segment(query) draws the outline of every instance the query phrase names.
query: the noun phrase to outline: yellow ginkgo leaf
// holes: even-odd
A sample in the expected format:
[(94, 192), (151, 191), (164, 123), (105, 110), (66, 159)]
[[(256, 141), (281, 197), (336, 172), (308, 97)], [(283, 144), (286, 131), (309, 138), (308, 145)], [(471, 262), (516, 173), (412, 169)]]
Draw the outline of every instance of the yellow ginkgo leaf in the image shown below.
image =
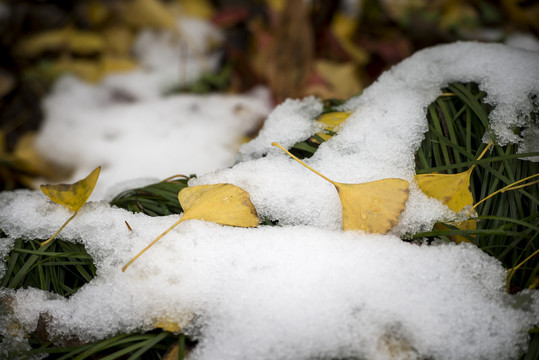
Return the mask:
[(184, 220), (196, 219), (214, 222), (219, 224), (240, 227), (255, 227), (259, 224), (259, 219), (256, 211), (248, 193), (242, 189), (234, 185), (225, 183), (210, 185), (202, 185), (183, 188), (178, 195), (178, 199), (184, 212), (183, 216), (169, 228), (154, 240), (127, 263), (122, 269), (123, 271), (154, 244)]
[(367, 232), (384, 234), (390, 231), (398, 222), (400, 215), (404, 210), (409, 194), (409, 184), (406, 180), (395, 178), (384, 179), (376, 181), (358, 184), (349, 184), (336, 182), (328, 178), (304, 163), (277, 143), (271, 144), (278, 147), (301, 164), (335, 186), (340, 199), (342, 208), (343, 230), (362, 230)]
[(186, 313), (179, 316), (173, 318), (169, 317), (161, 316), (152, 320), (154, 328), (160, 328), (167, 331), (174, 333), (180, 333), (188, 324), (193, 318), (193, 313)]
[[(452, 210), (456, 212), (462, 211), (464, 207), (473, 205), (473, 196), (470, 189), (470, 180), (471, 174), (476, 165), (472, 165), (469, 169), (463, 172), (455, 174), (440, 174), (436, 173), (428, 174), (421, 174), (414, 176), (420, 189), (428, 196), (440, 200)], [(486, 153), (492, 144), (490, 141), (476, 160), (480, 160)]]
[(351, 114), (347, 112), (330, 112), (332, 113), (327, 113), (320, 116), (316, 121), (321, 124), (325, 131), (315, 134), (322, 138), (326, 141), (333, 136), (330, 132), (335, 132), (342, 122), (347, 119)]
[(184, 212), (183, 219), (199, 219), (214, 222), (225, 225), (241, 227), (256, 227), (259, 222), (259, 218), (247, 192), (234, 185), (226, 184), (203, 185), (192, 187), (186, 187), (179, 192), (178, 198)]
[(398, 222), (400, 215), (404, 210), (409, 193), (409, 184), (406, 180), (395, 178), (389, 178), (376, 181), (358, 184), (352, 184), (334, 183), (339, 195), (342, 204), (343, 230), (354, 230), (358, 229), (372, 233), (377, 233), (384, 234), (391, 230)]
[(98, 179), (101, 167), (97, 167), (85, 178), (73, 184), (53, 184), (41, 185), (41, 189), (45, 195), (54, 202), (75, 212), (62, 226), (59, 230), (46, 241), (40, 244), (43, 246), (52, 241), (63, 228), (73, 219), (80, 209), (86, 202), (94, 189)]
[[(428, 196), (440, 200), (452, 210), (457, 213), (463, 210), (467, 206), (472, 206), (474, 200), (470, 188), (470, 178), (475, 165), (473, 165), (467, 170), (463, 172), (455, 174), (440, 174), (436, 173), (428, 174), (420, 174), (415, 176), (419, 188)], [(474, 230), (478, 227), (474, 218), (454, 224), (456, 227), (462, 230)], [(449, 237), (458, 243), (463, 242), (470, 242), (465, 236), (457, 235)], [(476, 160), (480, 160), (486, 153), (492, 144), (490, 141)], [(438, 230), (444, 230), (449, 229), (440, 223), (435, 226)]]
[(473, 205), (473, 197), (470, 188), (470, 177), (473, 167), (463, 172), (455, 174), (424, 174), (416, 175), (415, 177), (419, 187), (426, 195), (440, 200), (452, 210), (459, 213), (464, 207)]

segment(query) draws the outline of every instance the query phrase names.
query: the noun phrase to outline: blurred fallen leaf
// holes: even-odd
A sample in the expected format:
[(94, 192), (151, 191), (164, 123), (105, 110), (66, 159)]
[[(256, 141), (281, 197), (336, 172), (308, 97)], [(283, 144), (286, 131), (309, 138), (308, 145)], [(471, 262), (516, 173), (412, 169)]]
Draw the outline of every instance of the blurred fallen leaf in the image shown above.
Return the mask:
[(184, 212), (183, 216), (169, 228), (154, 240), (127, 263), (122, 269), (123, 271), (140, 256), (160, 239), (183, 221), (191, 219), (195, 219), (214, 222), (219, 224), (240, 227), (256, 227), (259, 223), (259, 219), (253, 204), (251, 203), (249, 194), (242, 189), (234, 185), (225, 183), (210, 185), (202, 185), (191, 187), (187, 187), (181, 190), (178, 195), (178, 199)]
[(369, 59), (369, 53), (354, 42), (354, 35), (357, 30), (359, 21), (355, 18), (349, 16), (340, 12), (336, 12), (334, 21), (331, 24), (331, 28), (335, 36), (344, 50), (356, 65), (365, 65)]
[(70, 28), (51, 30), (34, 35), (22, 40), (17, 46), (17, 51), (22, 55), (29, 57), (34, 57), (45, 51), (61, 50), (68, 50), (74, 53), (86, 55), (102, 52), (105, 47), (105, 43), (102, 36), (97, 33), (87, 31), (77, 30)]
[(76, 215), (81, 208), (87, 201), (94, 189), (98, 179), (101, 167), (97, 167), (85, 178), (72, 184), (53, 184), (41, 185), (41, 189), (46, 196), (54, 202), (74, 212), (74, 214), (62, 225), (60, 229), (47, 240), (41, 243), (41, 247), (51, 242), (59, 233)]
[(333, 181), (307, 165), (277, 143), (272, 143), (272, 145), (277, 146), (295, 160), (327, 181), (334, 185), (338, 193), (342, 207), (342, 212), (343, 230), (361, 230), (373, 233), (385, 234), (391, 230), (398, 222), (400, 215), (404, 210), (409, 193), (409, 184), (406, 180), (395, 178), (384, 179), (376, 181), (358, 184), (352, 184), (340, 183)]
[(126, 23), (134, 27), (139, 28), (148, 27), (162, 29), (167, 29), (171, 30), (176, 28), (176, 20), (174, 16), (166, 7), (163, 3), (157, 0), (134, 0), (123, 3), (122, 9), (120, 13)]
[(108, 28), (104, 29), (102, 33), (105, 43), (105, 53), (116, 56), (129, 57), (131, 56), (131, 50), (134, 36), (127, 26), (115, 26)]
[(206, 0), (177, 0), (179, 4), (181, 12), (184, 15), (202, 18), (207, 19), (211, 18), (214, 14), (215, 10), (210, 1)]
[(58, 169), (41, 156), (34, 146), (36, 137), (37, 136), (35, 132), (29, 132), (20, 137), (13, 152), (14, 158), (24, 166), (29, 172), (41, 175), (49, 179), (54, 178), (54, 171)]
[(506, 12), (513, 21), (522, 26), (527, 27), (533, 29), (537, 31), (539, 28), (539, 21), (536, 19), (539, 19), (539, 3), (535, 1), (507, 0), (502, 0), (501, 3)]
[(445, 30), (455, 29), (461, 31), (467, 28), (472, 28), (479, 24), (479, 15), (473, 6), (463, 1), (448, 1), (445, 5), (439, 21), (439, 26)]
[(103, 56), (100, 60), (99, 65), (100, 77), (104, 76), (111, 73), (116, 73), (121, 72), (130, 71), (138, 66), (136, 62), (130, 58), (124, 57), (107, 56)]
[(11, 92), (16, 84), (14, 76), (10, 73), (1, 69), (0, 70), (0, 99)]
[(86, 12), (87, 18), (91, 25), (95, 27), (103, 24), (108, 17), (110, 12), (109, 8), (101, 1), (97, 0), (90, 0), (86, 5)]
[(357, 64), (351, 62), (345, 63), (319, 59), (315, 61), (315, 71), (324, 82), (316, 84), (309, 85), (305, 91), (306, 95), (315, 95), (324, 98), (332, 98), (347, 99), (358, 94), (362, 91), (364, 86), (359, 75)]

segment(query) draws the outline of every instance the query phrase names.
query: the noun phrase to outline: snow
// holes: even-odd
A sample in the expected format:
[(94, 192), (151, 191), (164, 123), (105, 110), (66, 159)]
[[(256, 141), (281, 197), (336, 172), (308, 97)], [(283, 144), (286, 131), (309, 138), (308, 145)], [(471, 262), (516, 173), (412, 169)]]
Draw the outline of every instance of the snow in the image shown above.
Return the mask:
[(243, 136), (258, 126), (270, 110), (269, 93), (264, 88), (255, 89), (252, 93), (243, 95), (208, 95), (204, 96), (178, 95), (126, 103), (113, 102), (113, 95), (101, 100), (103, 88), (87, 85), (74, 78), (67, 77), (60, 80), (55, 90), (47, 99), (44, 106), (47, 116), (36, 140), (36, 147), (41, 155), (66, 167), (76, 169), (68, 183), (84, 177), (97, 166), (102, 165), (102, 173), (91, 199), (102, 199), (118, 190), (119, 184), (136, 178), (153, 177), (153, 182), (181, 173), (186, 175), (205, 172), (233, 165), (236, 151)]
[[(43, 104), (45, 116), (35, 144), (37, 151), (46, 159), (74, 171), (66, 182), (73, 182), (84, 177), (97, 166), (102, 165), (100, 180), (91, 198), (97, 200), (114, 196), (134, 179), (147, 179), (142, 184), (158, 181), (175, 174), (198, 174), (233, 165), (236, 152), (245, 134), (258, 128), (271, 109), (270, 92), (261, 86), (244, 95), (163, 95), (173, 88), (194, 81), (205, 71), (215, 71), (220, 54), (212, 52), (212, 45), (221, 40), (221, 34), (207, 22), (183, 17), (178, 23), (183, 38), (169, 32), (154, 30), (141, 31), (134, 43), (134, 52), (141, 64), (140, 68), (130, 73), (110, 75), (99, 85), (87, 84), (70, 75), (61, 78)], [(186, 38), (200, 46), (196, 53), (204, 55), (204, 62), (184, 43)]]
[[(271, 144), (273, 140), (288, 146), (315, 129), (311, 123), (322, 108), (319, 99), (287, 100), (270, 114), (258, 138), (240, 148), (236, 166), (215, 170), (190, 181), (190, 185), (230, 182), (248, 191), (259, 215), (279, 221), (279, 227), (234, 228), (192, 219), (177, 226), (122, 274), (121, 267), (153, 239), (177, 220), (178, 216), (153, 218), (109, 206), (105, 201), (90, 201), (60, 234), (61, 239), (83, 243), (97, 266), (97, 276), (67, 300), (36, 289), (0, 290), (3, 303), (13, 305), (0, 316), (0, 335), (20, 325), (18, 336), (10, 333), (2, 344), (7, 348), (13, 342), (24, 343), (23, 333), (34, 331), (41, 313), (49, 317), (47, 332), (61, 340), (75, 335), (84, 340), (100, 339), (122, 332), (148, 330), (162, 320), (176, 321), (200, 342), (189, 359), (265, 359), (360, 358), (513, 359), (525, 348), (528, 340), (527, 330), (539, 322), (539, 296), (537, 291), (524, 291), (516, 295), (505, 294), (505, 270), (498, 261), (470, 244), (446, 244), (420, 245), (403, 242), (398, 236), (428, 229), (435, 221), (458, 216), (441, 203), (422, 194), (414, 182), (414, 154), (426, 130), (425, 109), (440, 93), (440, 89), (454, 81), (476, 81), (488, 94), (487, 102), (495, 105), (489, 135), (504, 143), (528, 144), (538, 125), (522, 116), (532, 109), (530, 96), (539, 94), (538, 54), (501, 45), (458, 42), (421, 51), (390, 70), (360, 96), (347, 102), (342, 109), (353, 112), (337, 135), (323, 145), (307, 163), (337, 182), (361, 182), (396, 176), (410, 181), (410, 198), (396, 228), (388, 236), (341, 230), (340, 202), (333, 186), (292, 160)], [(0, 227), (6, 234), (0, 255), (7, 254), (15, 238), (48, 238), (71, 214), (38, 192), (18, 191), (0, 193)], [(155, 115), (181, 106), (173, 100), (160, 100), (159, 106), (148, 103)], [(102, 142), (90, 151), (115, 158)], [(509, 131), (516, 125), (524, 129), (519, 135)], [(146, 111), (141, 104), (133, 113)], [(130, 232), (123, 221), (128, 221), (134, 231)]]

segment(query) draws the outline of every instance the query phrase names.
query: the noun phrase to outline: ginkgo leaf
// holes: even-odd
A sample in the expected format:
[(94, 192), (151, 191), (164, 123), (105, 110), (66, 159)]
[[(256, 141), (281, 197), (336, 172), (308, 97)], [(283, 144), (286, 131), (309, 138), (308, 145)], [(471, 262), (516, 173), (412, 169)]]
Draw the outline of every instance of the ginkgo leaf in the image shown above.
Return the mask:
[(240, 227), (256, 227), (259, 223), (259, 219), (257, 213), (248, 193), (242, 189), (234, 185), (225, 183), (210, 185), (202, 185), (183, 188), (178, 195), (178, 199), (184, 212), (183, 216), (175, 223), (160, 235), (128, 262), (122, 269), (123, 271), (140, 256), (159, 240), (184, 220), (196, 219), (214, 222), (219, 224)]
[(225, 184), (205, 185), (184, 188), (180, 191), (178, 197), (180, 204), (184, 210), (183, 220), (192, 219), (199, 219), (214, 222), (225, 225), (241, 227), (256, 227), (259, 222), (259, 218), (247, 192), (236, 186), (224, 183)]
[[(455, 174), (439, 174), (435, 173), (429, 174), (421, 174), (414, 176), (417, 182), (419, 187), (426, 195), (440, 200), (452, 210), (459, 213), (464, 207), (473, 205), (473, 196), (470, 189), (470, 180), (471, 174), (476, 165), (472, 165), (469, 169), (463, 172)], [(480, 160), (491, 146), (493, 142), (489, 142), (477, 159)]]
[(173, 316), (160, 316), (156, 318), (152, 319), (153, 325), (156, 328), (160, 328), (167, 331), (174, 333), (180, 333), (189, 323), (194, 317), (192, 313), (184, 313), (179, 315)]
[(41, 189), (45, 195), (51, 199), (52, 201), (73, 211), (78, 211), (86, 202), (94, 189), (98, 179), (101, 167), (97, 167), (85, 178), (72, 184), (53, 184), (41, 185)]
[(353, 184), (340, 183), (333, 181), (307, 165), (289, 152), (280, 145), (276, 143), (271, 144), (278, 147), (301, 164), (334, 185), (338, 193), (341, 203), (342, 208), (343, 230), (362, 230), (367, 232), (384, 234), (390, 231), (398, 222), (400, 215), (404, 210), (409, 194), (409, 184), (406, 180), (395, 178), (384, 179), (367, 183)]
[(322, 138), (326, 141), (333, 136), (330, 132), (335, 132), (342, 122), (347, 119), (351, 114), (347, 112), (330, 112), (332, 113), (327, 113), (320, 116), (316, 121), (322, 125), (325, 132), (315, 134)]
[(377, 233), (384, 234), (391, 230), (398, 222), (400, 215), (404, 210), (409, 193), (409, 184), (406, 180), (395, 178), (389, 178), (376, 181), (358, 184), (352, 184), (334, 183), (339, 195), (342, 206), (342, 218), (344, 230), (354, 230), (358, 229), (372, 233)]
[(40, 244), (43, 246), (52, 241), (61, 230), (73, 219), (80, 209), (87, 201), (94, 189), (98, 179), (101, 167), (97, 167), (85, 178), (72, 184), (53, 184), (41, 185), (41, 189), (46, 196), (54, 202), (66, 208), (75, 212), (62, 226), (57, 232), (46, 241)]
[(416, 175), (415, 177), (419, 187), (426, 195), (440, 200), (452, 210), (459, 213), (464, 207), (473, 205), (473, 196), (470, 190), (470, 178), (473, 167), (463, 172), (455, 174), (424, 174)]
[[(472, 172), (476, 165), (472, 165), (469, 169), (463, 172), (455, 174), (439, 174), (435, 173), (429, 174), (420, 174), (415, 176), (419, 188), (428, 196), (440, 200), (452, 210), (457, 213), (462, 211), (465, 207), (473, 205), (473, 195), (470, 189), (470, 180)], [(476, 220), (471, 219), (454, 224), (458, 228), (464, 230), (473, 230), (477, 228)], [(469, 239), (460, 235), (450, 236), (455, 242), (459, 243), (464, 241), (469, 242)], [(486, 153), (492, 144), (490, 141), (476, 160), (480, 160)], [(441, 230), (448, 228), (438, 223), (436, 227)]]

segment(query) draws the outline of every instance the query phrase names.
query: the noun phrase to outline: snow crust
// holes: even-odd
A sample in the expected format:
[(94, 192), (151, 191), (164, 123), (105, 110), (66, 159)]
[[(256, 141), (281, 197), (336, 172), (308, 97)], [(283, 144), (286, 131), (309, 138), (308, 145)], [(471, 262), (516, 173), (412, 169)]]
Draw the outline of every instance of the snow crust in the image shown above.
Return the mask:
[[(387, 72), (362, 95), (347, 102), (342, 109), (353, 112), (337, 135), (321, 146), (309, 164), (337, 182), (363, 182), (394, 176), (411, 181), (409, 201), (396, 229), (386, 236), (342, 231), (339, 199), (333, 187), (267, 143), (276, 140), (286, 146), (315, 130), (310, 123), (321, 109), (321, 103), (313, 98), (286, 101), (270, 115), (258, 138), (240, 148), (236, 166), (211, 172), (191, 181), (191, 185), (230, 182), (248, 191), (259, 214), (279, 221), (279, 227), (236, 228), (188, 219), (162, 239), (122, 274), (121, 266), (176, 220), (177, 216), (153, 218), (111, 207), (105, 202), (89, 202), (59, 236), (63, 239), (83, 243), (97, 266), (97, 277), (67, 300), (36, 289), (0, 290), (3, 304), (12, 304), (0, 315), (0, 333), (7, 339), (0, 345), (7, 349), (15, 340), (24, 345), (23, 333), (35, 330), (40, 316), (48, 318), (46, 329), (52, 337), (95, 340), (123, 332), (147, 330), (163, 320), (176, 321), (200, 342), (189, 359), (320, 359), (343, 358), (380, 359), (515, 359), (528, 343), (527, 330), (539, 322), (539, 296), (537, 290), (511, 295), (504, 293), (505, 271), (500, 263), (472, 245), (438, 244), (421, 246), (400, 241), (399, 235), (429, 228), (437, 220), (456, 216), (447, 207), (421, 193), (413, 181), (414, 170), (413, 157), (426, 129), (426, 108), (444, 86), (453, 81), (476, 81), (488, 94), (488, 101), (496, 106), (489, 135), (502, 142), (524, 143), (526, 135), (509, 132), (516, 124), (530, 132), (538, 126), (517, 115), (531, 111), (530, 96), (539, 94), (538, 54), (501, 45), (459, 43), (423, 50)], [(71, 214), (36, 191), (0, 192), (0, 227), (7, 235), (0, 250), (3, 259), (16, 238), (48, 238)], [(123, 221), (128, 221), (134, 231), (130, 232)]]

